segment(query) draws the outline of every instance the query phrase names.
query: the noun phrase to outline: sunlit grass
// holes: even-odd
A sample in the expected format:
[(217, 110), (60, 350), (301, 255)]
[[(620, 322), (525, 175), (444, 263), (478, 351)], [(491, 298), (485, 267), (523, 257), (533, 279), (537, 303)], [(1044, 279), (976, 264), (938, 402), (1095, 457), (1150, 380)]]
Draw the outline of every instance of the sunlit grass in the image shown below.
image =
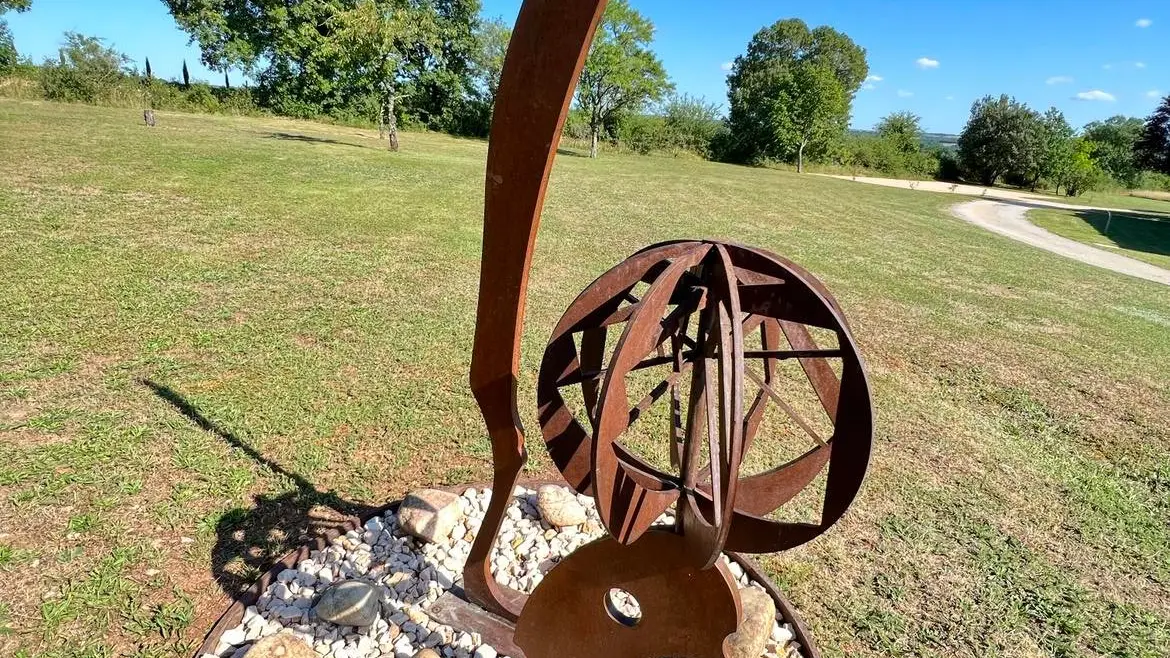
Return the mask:
[[(0, 446), (0, 569), (9, 585), (0, 625), (0, 656), (183, 655), (227, 604), (222, 593), (254, 579), (265, 560), (298, 543), (309, 519), (386, 503), (416, 485), (486, 479), (490, 473), (488, 442), (466, 384), (479, 268), (484, 142), (406, 133), (401, 154), (388, 154), (368, 131), (287, 121), (160, 113), (156, 130), (129, 111), (0, 100)], [(1167, 655), (1170, 575), (1165, 560), (1170, 439), (1170, 290), (1029, 248), (955, 219), (946, 210), (954, 197), (691, 160), (606, 154), (599, 161), (564, 156), (557, 161), (534, 262), (520, 396), (535, 476), (550, 474), (538, 437), (533, 387), (542, 348), (561, 312), (593, 278), (647, 243), (682, 237), (720, 237), (765, 247), (793, 259), (824, 280), (841, 302), (868, 363), (878, 416), (873, 465), (861, 497), (840, 525), (810, 545), (766, 560), (829, 656)], [(197, 426), (159, 393), (166, 388), (202, 417)], [(751, 457), (753, 471), (783, 457), (778, 444)]]

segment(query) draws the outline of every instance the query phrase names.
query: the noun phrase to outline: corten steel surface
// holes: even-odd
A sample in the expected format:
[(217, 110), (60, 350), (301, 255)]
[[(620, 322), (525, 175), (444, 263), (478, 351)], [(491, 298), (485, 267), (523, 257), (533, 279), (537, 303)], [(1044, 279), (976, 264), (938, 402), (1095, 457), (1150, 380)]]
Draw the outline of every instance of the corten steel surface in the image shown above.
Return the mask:
[[(596, 497), (603, 522), (620, 543), (634, 543), (669, 505), (678, 503), (678, 531), (686, 537), (696, 559), (710, 566), (722, 550), (756, 553), (781, 551), (808, 541), (836, 523), (857, 494), (868, 463), (874, 419), (865, 372), (847, 323), (836, 302), (820, 282), (798, 266), (765, 250), (707, 241), (680, 241), (651, 246), (603, 274), (572, 303), (555, 330), (544, 355), (538, 383), (539, 416), (549, 452), (571, 487)], [(788, 462), (741, 480), (738, 466), (758, 434), (767, 408), (774, 407), (808, 435), (809, 450)], [(670, 442), (671, 462), (678, 472), (665, 472), (623, 447), (618, 439), (657, 403), (670, 404), (670, 426), (661, 430)], [(788, 383), (777, 380), (777, 363), (795, 358), (833, 430), (825, 437), (783, 396)], [(817, 523), (783, 523), (766, 517), (807, 487), (828, 466), (821, 520)], [(628, 398), (626, 380), (634, 371), (662, 371), (661, 382), (638, 402)], [(585, 413), (574, 414), (562, 390), (579, 385)], [(819, 347), (810, 328), (831, 331), (837, 344)], [(609, 332), (619, 337), (611, 355), (604, 354)], [(688, 400), (680, 399), (685, 376), (690, 382)], [(640, 284), (649, 284), (638, 299), (632, 293)], [(710, 460), (699, 459), (704, 445)], [(745, 392), (756, 391), (748, 405)], [(751, 338), (759, 348), (745, 347)], [(839, 362), (840, 378), (831, 363)]]
[(483, 414), (493, 447), (493, 496), (463, 574), (467, 596), (487, 610), (515, 621), (524, 605), (524, 595), (498, 584), (491, 574), (488, 558), (516, 481), (526, 459), (523, 429), (520, 422), (516, 394), (527, 280), (546, 187), (569, 103), (600, 16), (606, 4), (604, 0), (527, 0), (523, 3), (508, 50), (496, 99), (487, 164), (482, 263), (470, 385)]
[[(699, 568), (693, 564), (683, 537), (670, 531), (652, 530), (631, 546), (624, 546), (609, 536), (577, 549), (551, 570), (531, 597), (516, 627), (515, 640), (529, 658), (552, 655), (561, 658), (596, 658), (600, 656), (670, 656), (675, 658), (723, 656), (727, 636), (736, 630), (741, 612), (736, 581), (722, 561), (714, 568)], [(639, 602), (641, 617), (632, 619), (605, 605), (607, 593), (614, 588), (626, 591)]]

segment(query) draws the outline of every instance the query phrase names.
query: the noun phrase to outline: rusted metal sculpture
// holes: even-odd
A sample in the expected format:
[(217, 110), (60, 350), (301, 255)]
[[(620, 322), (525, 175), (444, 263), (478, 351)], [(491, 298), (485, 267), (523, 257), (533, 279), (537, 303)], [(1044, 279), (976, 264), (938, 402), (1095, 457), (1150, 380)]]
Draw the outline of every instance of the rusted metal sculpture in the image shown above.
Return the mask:
[[(646, 248), (601, 276), (574, 301), (554, 331), (542, 363), (538, 387), (539, 416), (547, 448), (570, 487), (593, 496), (609, 536), (577, 551), (555, 566), (529, 599), (493, 580), (488, 560), (527, 454), (516, 394), (528, 274), (546, 188), (567, 108), (606, 0), (525, 0), (514, 30), (498, 92), (487, 165), (483, 254), (471, 383), (492, 440), (494, 467), (492, 499), (464, 570), (464, 589), (470, 601), (516, 624), (516, 641), (529, 657), (616, 655), (720, 656), (741, 615), (738, 590), (719, 557), (724, 550), (754, 553), (781, 551), (811, 540), (837, 521), (856, 496), (867, 467), (872, 437), (873, 414), (864, 367), (840, 307), (822, 284), (799, 266), (760, 249), (712, 241), (673, 241)], [(741, 479), (740, 470), (748, 450), (758, 441), (767, 408), (774, 407), (809, 437), (811, 447), (790, 461)], [(665, 398), (670, 418), (663, 431), (671, 469), (657, 467), (624, 444), (627, 431)], [(830, 430), (820, 432), (788, 399), (776, 370), (785, 360), (797, 360)], [(769, 517), (827, 470), (820, 519), (814, 523), (786, 522)], [(643, 621), (632, 630), (604, 610), (602, 598), (613, 587), (633, 592), (644, 610)], [(654, 369), (664, 371), (660, 382), (640, 401), (630, 401), (628, 379)], [(673, 528), (653, 526), (672, 504), (678, 510)], [(562, 392), (579, 386), (582, 409), (573, 409)], [(757, 334), (758, 350), (744, 347)]]

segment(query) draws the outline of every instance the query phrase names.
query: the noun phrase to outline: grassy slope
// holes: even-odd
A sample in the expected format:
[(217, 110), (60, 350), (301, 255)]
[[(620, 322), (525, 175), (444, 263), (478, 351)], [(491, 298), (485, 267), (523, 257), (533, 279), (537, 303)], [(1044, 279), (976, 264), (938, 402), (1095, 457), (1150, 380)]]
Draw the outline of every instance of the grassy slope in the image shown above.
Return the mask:
[[(286, 121), (164, 114), (153, 131), (132, 111), (0, 101), (0, 300), (0, 566), (7, 589), (0, 612), (0, 655), (164, 655), (189, 651), (225, 604), (222, 591), (245, 584), (266, 560), (296, 542), (309, 523), (328, 522), (327, 508), (381, 504), (420, 484), (485, 478), (490, 472), (483, 429), (465, 385), (476, 289), (485, 144), (434, 135), (405, 134), (402, 154), (386, 154), (366, 133)], [(846, 309), (869, 364), (879, 417), (874, 458), (863, 495), (842, 524), (810, 545), (766, 560), (831, 656), (1161, 656), (1170, 646), (1170, 290), (1020, 246), (948, 216), (949, 196), (849, 184), (845, 181), (687, 161), (615, 156), (596, 161), (564, 156), (557, 163), (535, 260), (521, 396), (528, 428), (535, 428), (532, 384), (542, 345), (560, 312), (594, 276), (647, 243), (683, 236), (723, 237), (772, 248), (822, 276)], [(139, 381), (145, 377), (170, 389), (215, 424), (204, 432)], [(547, 460), (534, 448), (533, 473), (547, 469)]]
[(1036, 209), (1028, 211), (1028, 218), (1034, 223), (1058, 235), (1091, 245), (1110, 247), (1119, 253), (1166, 268), (1170, 268), (1170, 213), (1163, 215), (1155, 213), (1109, 214), (1103, 211), (1087, 210), (1082, 211)]

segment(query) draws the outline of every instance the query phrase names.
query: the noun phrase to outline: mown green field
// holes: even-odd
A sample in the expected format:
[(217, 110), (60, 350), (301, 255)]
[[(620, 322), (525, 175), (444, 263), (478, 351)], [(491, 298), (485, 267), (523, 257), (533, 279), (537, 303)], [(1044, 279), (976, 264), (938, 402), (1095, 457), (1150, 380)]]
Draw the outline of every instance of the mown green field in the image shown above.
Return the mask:
[[(383, 504), (417, 485), (486, 479), (488, 442), (466, 384), (477, 285), (485, 143), (406, 133), (401, 154), (388, 154), (367, 131), (280, 120), (161, 114), (153, 131), (132, 111), (0, 100), (0, 583), (0, 656), (177, 656), (191, 652), (233, 592), (336, 512)], [(557, 161), (536, 254), (524, 354), (523, 417), (535, 437), (533, 382), (543, 344), (564, 307), (597, 275), (644, 244), (677, 237), (719, 237), (760, 245), (795, 259), (824, 280), (844, 306), (869, 365), (878, 415), (875, 450), (867, 485), (845, 521), (808, 546), (764, 560), (830, 656), (1075, 656), (1158, 657), (1170, 650), (1170, 290), (1019, 245), (950, 216), (952, 197), (779, 172), (679, 160), (616, 155), (595, 161), (566, 155)], [(536, 444), (531, 474), (550, 473)]]

